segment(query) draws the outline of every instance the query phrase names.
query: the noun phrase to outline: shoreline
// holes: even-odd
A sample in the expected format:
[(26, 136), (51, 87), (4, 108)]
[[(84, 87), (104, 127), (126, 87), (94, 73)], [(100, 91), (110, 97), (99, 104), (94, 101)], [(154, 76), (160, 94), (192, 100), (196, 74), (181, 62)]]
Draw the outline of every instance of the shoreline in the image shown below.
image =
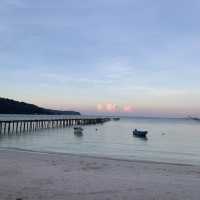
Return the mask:
[(5, 200), (15, 200), (18, 198), (24, 200), (45, 200), (49, 199), (64, 200), (83, 200), (109, 200), (120, 199), (127, 200), (139, 200), (146, 199), (150, 200), (161, 199), (169, 199), (180, 200), (185, 199), (198, 200), (200, 195), (199, 187), (200, 183), (200, 166), (188, 165), (179, 165), (145, 161), (112, 159), (70, 154), (56, 153), (47, 153), (9, 149), (0, 149), (0, 199)]
[(95, 159), (99, 159), (112, 160), (117, 161), (134, 162), (143, 163), (160, 164), (172, 165), (179, 166), (193, 166), (200, 167), (200, 165), (198, 164), (191, 164), (183, 163), (173, 162), (165, 161), (167, 162), (161, 161), (148, 160), (140, 159), (134, 159), (120, 158), (108, 156), (98, 155), (91, 155), (84, 153), (81, 154), (71, 153), (58, 152), (44, 151), (31, 150), (18, 148), (8, 148), (0, 147), (0, 151), (9, 151), (31, 153), (36, 154), (53, 155), (64, 155), (68, 156), (83, 157), (91, 158)]

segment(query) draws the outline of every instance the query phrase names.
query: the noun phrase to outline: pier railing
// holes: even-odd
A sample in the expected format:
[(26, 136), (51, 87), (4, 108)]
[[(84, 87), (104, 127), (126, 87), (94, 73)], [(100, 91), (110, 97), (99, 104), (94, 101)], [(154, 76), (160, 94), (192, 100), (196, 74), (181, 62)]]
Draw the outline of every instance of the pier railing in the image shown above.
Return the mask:
[(43, 129), (63, 128), (76, 125), (84, 125), (101, 124), (110, 120), (110, 118), (63, 118), (59, 119), (40, 119), (20, 120), (0, 120), (0, 135), (8, 135), (16, 133), (28, 132), (32, 132)]

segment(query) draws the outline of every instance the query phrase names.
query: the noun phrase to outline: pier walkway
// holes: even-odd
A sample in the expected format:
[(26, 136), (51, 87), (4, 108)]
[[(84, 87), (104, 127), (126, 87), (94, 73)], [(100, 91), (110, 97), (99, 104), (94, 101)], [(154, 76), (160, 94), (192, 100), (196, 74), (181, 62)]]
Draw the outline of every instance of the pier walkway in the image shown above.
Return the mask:
[(76, 125), (84, 125), (101, 124), (110, 120), (110, 118), (106, 118), (98, 117), (100, 118), (90, 117), (80, 117), (76, 118), (63, 118), (57, 119), (59, 118), (53, 119), (38, 119), (18, 120), (0, 120), (0, 135), (8, 135), (25, 132), (34, 132), (38, 130), (44, 129), (63, 128)]

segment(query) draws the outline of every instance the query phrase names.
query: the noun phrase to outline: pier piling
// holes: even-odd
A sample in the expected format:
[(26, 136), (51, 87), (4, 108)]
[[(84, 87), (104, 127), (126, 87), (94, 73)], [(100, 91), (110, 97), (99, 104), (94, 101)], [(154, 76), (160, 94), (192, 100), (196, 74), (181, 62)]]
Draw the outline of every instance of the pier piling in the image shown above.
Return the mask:
[(38, 130), (45, 129), (62, 128), (69, 127), (75, 125), (85, 125), (100, 124), (106, 122), (110, 120), (110, 118), (63, 118), (59, 119), (42, 119), (22, 120), (0, 120), (0, 136), (3, 135), (10, 135), (25, 132), (34, 132)]

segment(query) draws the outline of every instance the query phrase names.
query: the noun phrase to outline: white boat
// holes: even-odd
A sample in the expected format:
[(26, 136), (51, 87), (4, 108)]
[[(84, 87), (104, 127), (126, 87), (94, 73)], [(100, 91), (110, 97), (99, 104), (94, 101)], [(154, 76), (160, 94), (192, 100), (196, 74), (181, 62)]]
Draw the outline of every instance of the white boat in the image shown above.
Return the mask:
[(133, 131), (133, 135), (138, 137), (142, 137), (145, 138), (148, 132), (149, 131), (140, 131), (136, 129)]

